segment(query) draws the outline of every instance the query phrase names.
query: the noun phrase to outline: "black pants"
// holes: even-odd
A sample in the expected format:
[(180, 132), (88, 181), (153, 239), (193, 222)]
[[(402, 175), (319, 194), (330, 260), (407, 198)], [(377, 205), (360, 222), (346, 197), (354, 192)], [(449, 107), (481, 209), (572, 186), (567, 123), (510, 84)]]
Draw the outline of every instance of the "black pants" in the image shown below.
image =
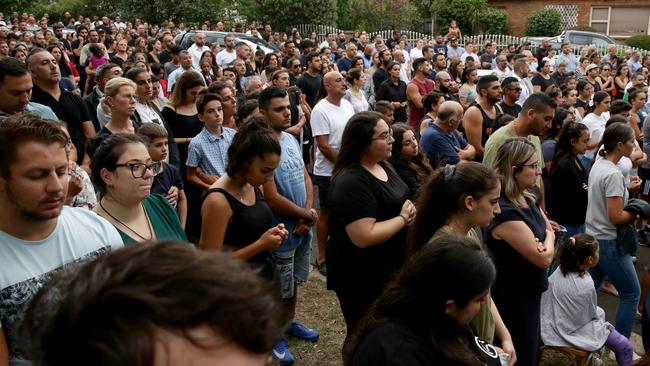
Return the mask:
[(523, 298), (515, 296), (511, 293), (504, 296), (499, 296), (492, 293), (493, 299), (499, 310), (501, 316), (512, 337), (517, 356), (517, 366), (537, 366), (539, 363), (540, 329), (540, 315), (541, 297)]

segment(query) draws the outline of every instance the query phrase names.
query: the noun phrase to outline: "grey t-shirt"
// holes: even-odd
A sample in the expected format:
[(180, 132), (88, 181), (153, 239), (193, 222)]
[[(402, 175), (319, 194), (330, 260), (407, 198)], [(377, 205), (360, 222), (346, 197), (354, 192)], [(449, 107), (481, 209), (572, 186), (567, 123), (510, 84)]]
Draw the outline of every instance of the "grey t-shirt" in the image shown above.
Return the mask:
[(622, 197), (624, 201), (624, 207), (628, 201), (628, 192), (624, 180), (624, 176), (616, 165), (606, 159), (599, 159), (594, 164), (590, 172), (588, 184), (588, 204), (586, 218), (586, 233), (592, 235), (597, 239), (602, 240), (615, 240), (617, 236), (616, 225), (609, 220), (607, 213), (607, 198), (614, 197)]

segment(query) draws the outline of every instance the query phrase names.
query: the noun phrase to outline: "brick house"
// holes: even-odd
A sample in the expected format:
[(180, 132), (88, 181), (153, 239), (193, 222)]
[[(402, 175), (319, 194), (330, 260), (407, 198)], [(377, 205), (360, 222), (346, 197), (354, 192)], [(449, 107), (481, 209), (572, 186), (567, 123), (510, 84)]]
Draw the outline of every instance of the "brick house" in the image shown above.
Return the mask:
[(539, 0), (488, 0), (488, 5), (505, 9), (508, 13), (508, 27), (510, 34), (519, 36), (523, 35), (525, 22), (527, 15), (536, 10), (545, 7), (550, 7), (558, 9), (562, 15), (562, 29), (568, 29), (576, 25), (590, 25), (598, 31), (616, 38), (625, 38), (639, 34), (650, 35), (650, 0), (551, 0), (547, 1)]

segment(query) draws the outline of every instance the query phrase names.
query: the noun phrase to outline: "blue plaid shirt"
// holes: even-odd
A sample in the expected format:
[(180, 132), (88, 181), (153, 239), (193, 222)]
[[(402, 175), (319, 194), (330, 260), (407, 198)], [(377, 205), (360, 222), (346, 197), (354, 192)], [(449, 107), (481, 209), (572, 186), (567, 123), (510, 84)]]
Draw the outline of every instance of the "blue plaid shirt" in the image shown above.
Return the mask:
[(222, 134), (218, 137), (214, 136), (204, 127), (200, 133), (192, 139), (189, 145), (186, 166), (191, 167), (199, 167), (204, 172), (209, 175), (216, 175), (221, 176), (225, 174), (227, 163), (227, 151), (232, 141), (236, 131), (230, 128), (222, 127)]

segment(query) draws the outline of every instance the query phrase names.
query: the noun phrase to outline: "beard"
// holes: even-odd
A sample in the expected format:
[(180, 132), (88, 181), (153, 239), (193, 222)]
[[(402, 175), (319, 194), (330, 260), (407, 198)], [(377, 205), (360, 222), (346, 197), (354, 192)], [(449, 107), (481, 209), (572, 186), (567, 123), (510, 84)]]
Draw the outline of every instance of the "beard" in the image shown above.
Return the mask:
[(48, 199), (61, 199), (61, 203), (58, 209), (47, 212), (40, 212), (33, 208), (26, 207), (8, 185), (6, 185), (5, 189), (7, 200), (18, 210), (20, 215), (27, 219), (31, 221), (45, 221), (50, 220), (59, 216), (61, 212), (65, 199), (65, 195), (61, 196), (52, 197), (48, 197)]

